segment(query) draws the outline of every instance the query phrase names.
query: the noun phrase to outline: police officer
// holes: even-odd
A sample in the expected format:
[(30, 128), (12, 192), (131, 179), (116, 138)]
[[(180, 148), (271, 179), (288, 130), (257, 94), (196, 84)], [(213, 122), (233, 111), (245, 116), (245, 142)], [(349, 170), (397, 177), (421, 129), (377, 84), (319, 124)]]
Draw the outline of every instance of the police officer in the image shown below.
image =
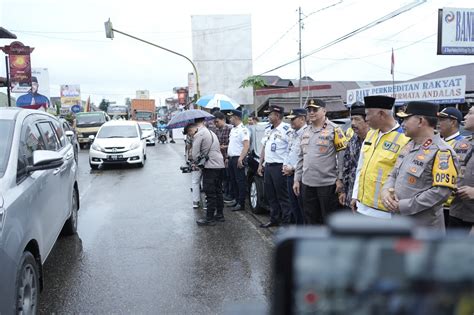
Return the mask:
[(237, 110), (231, 110), (228, 114), (230, 117), (230, 121), (233, 126), (230, 132), (227, 153), (227, 159), (226, 164), (228, 165), (229, 177), (233, 191), (232, 196), (235, 200), (234, 202), (229, 204), (232, 211), (236, 211), (245, 210), (246, 186), (245, 167), (244, 163), (249, 149), (249, 140), (250, 138), (248, 129), (242, 124), (242, 112)]
[[(454, 148), (455, 144), (464, 138), (461, 134), (460, 136), (459, 127), (462, 122), (463, 118), (462, 113), (457, 109), (453, 107), (447, 107), (438, 113), (438, 128), (441, 136), (450, 146)], [(444, 205), (444, 210), (445, 224), (447, 228), (449, 224), (449, 208), (454, 196), (450, 196), (450, 197)]]
[(290, 134), (288, 154), (283, 164), (283, 173), (287, 178), (287, 186), (290, 204), (294, 221), (298, 226), (304, 224), (304, 216), (302, 208), (302, 200), (301, 196), (296, 196), (293, 190), (294, 178), (294, 172), (296, 168), (300, 151), (300, 140), (301, 136), (307, 127), (306, 122), (307, 110), (302, 108), (298, 108), (291, 111), (289, 115), (285, 117), (291, 120), (291, 125), (292, 129)]
[(279, 106), (270, 106), (266, 112), (270, 114), (268, 117), (270, 124), (266, 129), (265, 136), (262, 140), (263, 146), (259, 161), (258, 174), (262, 177), (263, 169), (263, 165), (265, 162), (264, 183), (265, 194), (271, 208), (270, 221), (259, 226), (265, 228), (279, 225), (281, 215), (283, 224), (289, 224), (291, 219), (291, 210), (288, 195), (286, 176), (283, 175), (283, 163), (288, 153), (288, 146), (290, 131), (290, 126), (286, 123), (282, 122), (284, 115), (284, 108)]
[(342, 190), (343, 155), (347, 144), (347, 140), (343, 132), (338, 126), (327, 119), (326, 114), (326, 105), (324, 101), (319, 99), (311, 99), (306, 106), (310, 124), (303, 133), (301, 137), (301, 148), (296, 169), (293, 188), (296, 195), (300, 195), (300, 182), (302, 182), (303, 206), (306, 224), (324, 224), (327, 216), (336, 210), (337, 204), (337, 200), (336, 193)]
[(399, 123), (394, 118), (392, 111), (395, 101), (393, 97), (375, 95), (364, 98), (366, 116), (366, 120), (371, 130), (369, 130), (362, 146), (358, 163), (352, 197), (351, 206), (352, 210), (364, 215), (384, 219), (390, 219), (392, 215), (384, 206), (381, 199), (381, 190), (387, 178), (396, 162), (398, 156), (403, 148), (409, 140), (405, 135)]
[(437, 125), (438, 104), (426, 102), (408, 102), (405, 112), (400, 112), (396, 115), (403, 119), (403, 126), (406, 136), (412, 138), (399, 155), (397, 161), (382, 190), (382, 200), (385, 207), (393, 213), (414, 217), (419, 225), (431, 227), (444, 231), (445, 229), (442, 203), (448, 199), (456, 184), (458, 161), (453, 149), (434, 132)]
[[(474, 160), (472, 156), (474, 152), (474, 143), (473, 136), (471, 135), (455, 143), (454, 149), (459, 158), (460, 164), (460, 169), (456, 193), (449, 210), (449, 221), (448, 228), (455, 228), (464, 230), (468, 234), (474, 226)], [(465, 118), (465, 129), (471, 132), (474, 132), (474, 107), (471, 108)]]

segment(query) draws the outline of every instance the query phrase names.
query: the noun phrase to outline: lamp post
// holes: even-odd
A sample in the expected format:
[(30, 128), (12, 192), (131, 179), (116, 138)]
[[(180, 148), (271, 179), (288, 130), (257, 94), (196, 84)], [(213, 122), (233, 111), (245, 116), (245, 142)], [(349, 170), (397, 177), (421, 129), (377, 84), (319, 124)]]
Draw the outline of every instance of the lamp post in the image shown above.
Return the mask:
[(116, 32), (123, 35), (156, 47), (174, 54), (180, 56), (184, 58), (190, 62), (193, 68), (196, 75), (196, 100), (200, 98), (199, 78), (197, 69), (195, 65), (191, 59), (184, 55), (172, 50), (158, 45), (142, 39), (129, 34), (123, 32), (113, 28), (111, 21), (110, 20), (110, 19), (104, 23), (105, 25), (106, 37), (112, 39), (114, 38), (114, 32)]

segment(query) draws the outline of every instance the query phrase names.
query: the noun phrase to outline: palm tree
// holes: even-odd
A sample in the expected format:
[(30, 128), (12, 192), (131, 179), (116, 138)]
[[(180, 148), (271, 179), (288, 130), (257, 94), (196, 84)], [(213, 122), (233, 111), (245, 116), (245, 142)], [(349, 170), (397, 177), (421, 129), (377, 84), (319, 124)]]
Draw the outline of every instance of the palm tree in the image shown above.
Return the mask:
[(244, 88), (251, 87), (253, 88), (253, 100), (255, 108), (254, 111), (255, 111), (255, 115), (257, 115), (257, 111), (256, 96), (256, 90), (265, 87), (266, 84), (263, 78), (257, 75), (253, 76), (250, 76), (243, 80), (240, 86), (240, 88)]

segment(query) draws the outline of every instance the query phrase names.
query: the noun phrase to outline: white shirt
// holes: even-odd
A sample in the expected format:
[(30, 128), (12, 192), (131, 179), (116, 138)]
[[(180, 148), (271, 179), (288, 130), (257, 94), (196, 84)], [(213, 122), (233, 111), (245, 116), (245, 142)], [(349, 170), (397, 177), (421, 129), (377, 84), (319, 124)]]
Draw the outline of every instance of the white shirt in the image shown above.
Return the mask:
[[(357, 212), (368, 216), (383, 219), (392, 219), (392, 214), (388, 212), (376, 209), (368, 206), (357, 201)], [(359, 183), (359, 179), (361, 168), (363, 165), (363, 156), (362, 151), (359, 157), (358, 164), (356, 172), (356, 177), (353, 190), (352, 199), (357, 199), (358, 193)], [(374, 145), (376, 146), (380, 140), (383, 135), (387, 134), (400, 127), (399, 123), (397, 122), (394, 127), (390, 130), (386, 132), (379, 131), (376, 141)]]
[(262, 144), (264, 145), (265, 149), (265, 163), (283, 163), (288, 154), (288, 146), (290, 138), (291, 131), (290, 124), (282, 122), (275, 128), (270, 125), (265, 132), (265, 136), (262, 140)]
[(242, 124), (244, 123), (240, 123), (239, 125), (232, 128), (230, 132), (229, 138), (229, 142), (227, 152), (228, 157), (231, 157), (240, 156), (244, 146), (244, 141), (249, 141), (250, 137), (250, 135), (248, 129)]
[(284, 166), (287, 166), (294, 170), (295, 170), (297, 165), (301, 148), (300, 144), (301, 140), (301, 136), (307, 127), (306, 123), (305, 125), (298, 130), (293, 130), (293, 128), (289, 137), (290, 138), (289, 143), (288, 154), (284, 162)]

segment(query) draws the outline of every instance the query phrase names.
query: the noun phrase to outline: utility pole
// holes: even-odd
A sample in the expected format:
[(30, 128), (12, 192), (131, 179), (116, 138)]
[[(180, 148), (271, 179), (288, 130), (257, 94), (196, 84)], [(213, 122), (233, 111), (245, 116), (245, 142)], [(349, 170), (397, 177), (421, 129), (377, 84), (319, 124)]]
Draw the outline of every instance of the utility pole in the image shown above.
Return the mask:
[(299, 107), (301, 108), (303, 107), (302, 100), (302, 45), (301, 40), (302, 26), (303, 28), (302, 21), (302, 16), (301, 7), (299, 7), (299, 54)]

